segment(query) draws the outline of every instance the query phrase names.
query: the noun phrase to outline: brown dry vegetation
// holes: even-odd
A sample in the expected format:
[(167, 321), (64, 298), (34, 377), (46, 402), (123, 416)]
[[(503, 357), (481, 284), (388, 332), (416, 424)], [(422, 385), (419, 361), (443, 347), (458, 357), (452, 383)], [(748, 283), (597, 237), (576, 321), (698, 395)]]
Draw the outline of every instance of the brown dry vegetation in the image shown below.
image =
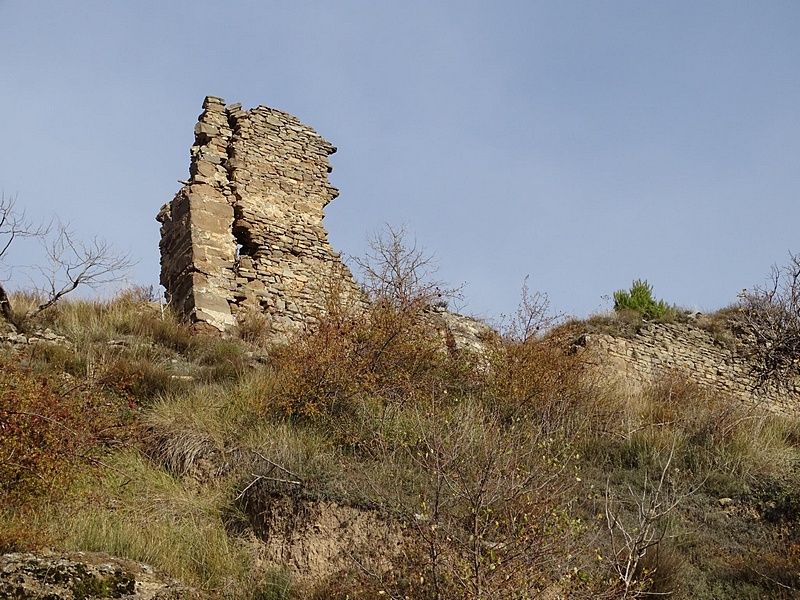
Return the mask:
[(3, 350), (0, 374), (0, 475), (1, 479), (0, 544), (4, 550), (45, 547), (104, 552), (149, 563), (203, 590), (229, 598), (628, 598), (670, 593), (673, 598), (794, 598), (800, 593), (799, 485), (800, 429), (797, 419), (773, 415), (695, 385), (686, 373), (668, 373), (644, 390), (626, 390), (599, 380), (547, 330), (545, 305), (527, 294), (516, 322), (479, 357), (454, 353), (421, 317), (425, 302), (377, 303), (367, 319), (332, 310), (315, 329), (274, 350), (265, 350), (257, 318), (242, 324), (241, 339), (198, 336), (138, 290), (109, 301), (70, 301), (41, 314), (29, 329), (47, 327), (70, 340), (70, 345), (37, 343)]

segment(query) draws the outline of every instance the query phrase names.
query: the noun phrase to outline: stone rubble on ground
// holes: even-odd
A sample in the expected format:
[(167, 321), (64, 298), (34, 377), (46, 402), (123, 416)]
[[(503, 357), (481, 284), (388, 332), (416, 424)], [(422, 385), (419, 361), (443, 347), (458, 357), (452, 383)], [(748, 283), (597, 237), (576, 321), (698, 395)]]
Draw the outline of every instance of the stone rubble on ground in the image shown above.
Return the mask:
[(70, 346), (71, 344), (65, 337), (54, 333), (50, 328), (23, 333), (19, 333), (15, 328), (11, 327), (9, 331), (5, 332), (0, 332), (0, 341), (4, 342), (12, 346), (19, 345), (32, 345), (42, 343), (46, 344)]

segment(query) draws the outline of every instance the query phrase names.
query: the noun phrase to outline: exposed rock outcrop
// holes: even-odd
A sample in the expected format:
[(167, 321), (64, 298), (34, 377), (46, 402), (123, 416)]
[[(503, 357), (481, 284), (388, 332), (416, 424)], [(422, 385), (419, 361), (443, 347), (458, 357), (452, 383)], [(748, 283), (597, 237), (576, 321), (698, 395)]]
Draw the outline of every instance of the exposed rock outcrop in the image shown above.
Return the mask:
[(90, 600), (104, 598), (122, 598), (134, 600), (175, 600), (185, 598), (202, 598), (199, 592), (157, 573), (149, 566), (131, 561), (111, 557), (103, 554), (78, 552), (70, 554), (44, 554), (16, 553), (0, 556), (0, 599), (27, 600)]
[(433, 328), (437, 330), (442, 337), (446, 347), (453, 352), (464, 353), (479, 356), (485, 355), (487, 348), (487, 342), (497, 337), (498, 333), (488, 325), (477, 319), (448, 311), (437, 307), (433, 307), (424, 313), (427, 320)]

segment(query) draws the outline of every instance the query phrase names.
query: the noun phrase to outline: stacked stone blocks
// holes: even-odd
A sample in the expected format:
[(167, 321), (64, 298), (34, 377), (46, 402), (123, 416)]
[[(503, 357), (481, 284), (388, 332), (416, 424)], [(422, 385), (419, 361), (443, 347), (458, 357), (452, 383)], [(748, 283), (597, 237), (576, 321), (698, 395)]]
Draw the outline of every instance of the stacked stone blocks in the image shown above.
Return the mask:
[(667, 373), (682, 375), (701, 385), (713, 388), (749, 404), (761, 405), (775, 412), (793, 414), (800, 404), (800, 387), (797, 382), (769, 383), (765, 385), (754, 377), (744, 343), (724, 343), (700, 326), (682, 323), (648, 323), (635, 335), (629, 338), (597, 333), (585, 334), (580, 341), (601, 370), (628, 383), (644, 384)]
[(306, 326), (326, 310), (328, 294), (332, 285), (342, 297), (359, 303), (361, 295), (350, 273), (327, 241), (327, 232), (322, 223), (324, 207), (339, 194), (326, 178), (331, 169), (328, 157), (337, 150), (314, 131), (289, 114), (263, 106), (245, 112), (240, 104), (226, 105), (222, 98), (206, 97), (195, 131), (195, 142), (191, 149), (190, 178), (172, 201), (163, 207), (157, 218), (161, 223), (161, 281), (177, 311), (192, 321), (224, 331), (233, 327), (244, 311), (255, 311), (266, 316), (276, 337)]

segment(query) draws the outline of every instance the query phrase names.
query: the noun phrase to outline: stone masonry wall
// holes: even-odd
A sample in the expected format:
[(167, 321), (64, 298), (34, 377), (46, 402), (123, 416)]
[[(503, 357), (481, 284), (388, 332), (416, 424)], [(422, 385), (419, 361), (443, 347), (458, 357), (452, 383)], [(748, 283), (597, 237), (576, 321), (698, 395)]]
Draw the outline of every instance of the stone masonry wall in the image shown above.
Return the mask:
[(600, 369), (630, 383), (641, 384), (670, 371), (684, 374), (699, 384), (713, 387), (751, 404), (762, 404), (773, 411), (796, 413), (800, 404), (800, 387), (795, 383), (784, 386), (758, 387), (754, 378), (750, 376), (751, 368), (741, 349), (717, 340), (706, 330), (690, 324), (662, 323), (647, 323), (634, 337), (627, 338), (598, 333), (587, 333), (580, 337), (579, 344), (589, 353)]
[(307, 324), (326, 309), (326, 296), (333, 286), (343, 298), (359, 302), (361, 296), (351, 274), (327, 241), (327, 232), (322, 223), (324, 207), (339, 194), (326, 177), (332, 169), (327, 158), (337, 149), (290, 114), (263, 106), (246, 111), (238, 104), (226, 105), (222, 98), (206, 97), (195, 131), (195, 142), (191, 149), (190, 178), (172, 201), (165, 205), (156, 217), (161, 224), (161, 281), (175, 310), (190, 320), (224, 331), (234, 326), (242, 312), (253, 311), (266, 315), (273, 333), (280, 336)]

